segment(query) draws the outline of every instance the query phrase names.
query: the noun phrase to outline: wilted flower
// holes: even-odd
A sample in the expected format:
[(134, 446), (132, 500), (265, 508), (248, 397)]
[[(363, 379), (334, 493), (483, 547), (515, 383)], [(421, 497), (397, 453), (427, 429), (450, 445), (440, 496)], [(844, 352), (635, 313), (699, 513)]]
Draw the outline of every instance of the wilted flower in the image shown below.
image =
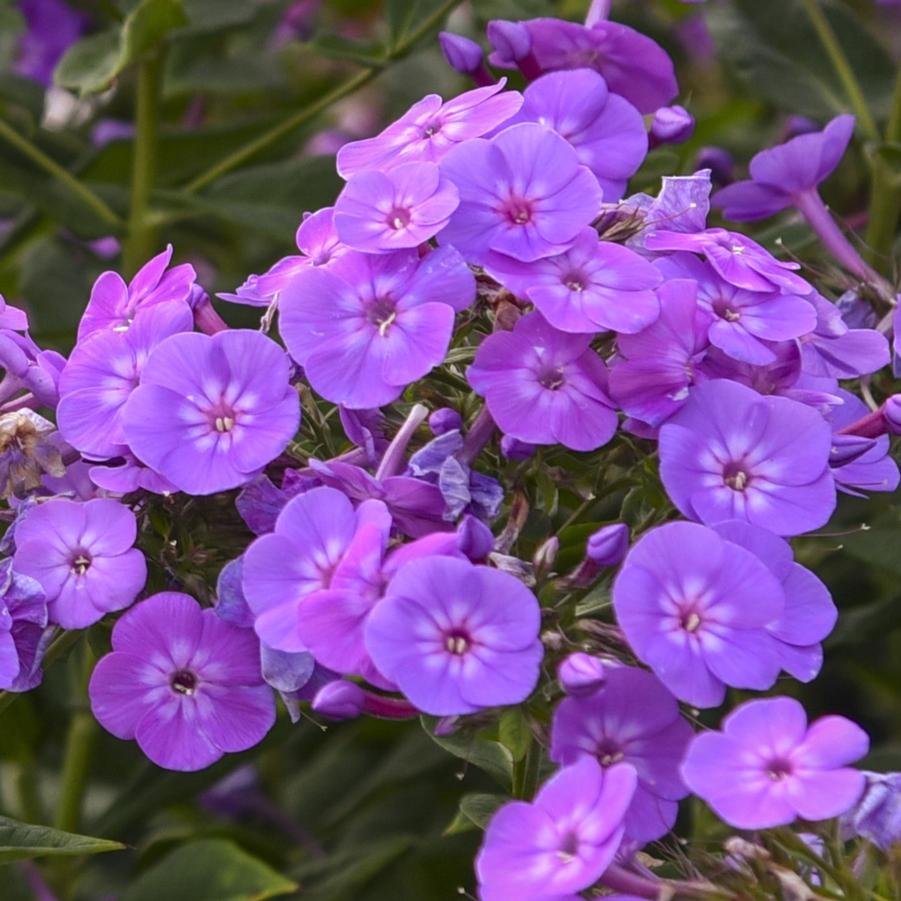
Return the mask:
[(66, 447), (53, 425), (30, 409), (23, 409), (15, 412), (0, 415), (0, 497), (7, 498), (11, 496), (22, 497), (40, 486), (45, 475), (60, 477), (64, 475), (65, 467), (62, 454)]

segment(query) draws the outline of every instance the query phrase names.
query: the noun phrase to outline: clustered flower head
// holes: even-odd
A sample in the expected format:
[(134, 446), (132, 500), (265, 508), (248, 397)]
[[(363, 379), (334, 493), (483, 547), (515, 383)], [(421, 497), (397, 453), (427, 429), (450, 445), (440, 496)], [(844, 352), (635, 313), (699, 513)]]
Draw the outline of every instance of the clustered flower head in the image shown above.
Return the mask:
[[(724, 717), (720, 731), (696, 727), (719, 719), (728, 692), (770, 690), (780, 676), (806, 682), (817, 675), (838, 612), (824, 583), (796, 559), (788, 539), (824, 527), (836, 509), (837, 494), (895, 490), (900, 472), (889, 454), (895, 400), (873, 409), (849, 388), (890, 360), (886, 336), (813, 287), (799, 264), (780, 259), (746, 235), (709, 224), (710, 171), (666, 178), (658, 195), (628, 194), (628, 183), (653, 144), (686, 139), (694, 122), (680, 105), (671, 60), (653, 40), (606, 18), (609, 4), (595, 2), (586, 25), (547, 18), (489, 24), (490, 65), (520, 71), (522, 92), (492, 78), (479, 44), (448, 34), (441, 41), (446, 58), (479, 85), (452, 98), (427, 95), (376, 136), (343, 145), (336, 158), (344, 185), (333, 206), (305, 215), (295, 237), (298, 250), (220, 299), (265, 310), (260, 329), (227, 327), (187, 263), (174, 265), (171, 245), (130, 278), (106, 271), (94, 285), (69, 358), (41, 349), (30, 339), (26, 314), (0, 301), (0, 456), (11, 521), (0, 566), (0, 687), (18, 692), (38, 684), (45, 647), (56, 634), (117, 618), (90, 681), (91, 709), (104, 728), (168, 770), (197, 770), (260, 742), (275, 722), (277, 694), (295, 721), (302, 703), (327, 718), (436, 716), (440, 733), (497, 730), (502, 710), (518, 704), (532, 749), (546, 749), (545, 782), (501, 806), (487, 824), (475, 871), (483, 901), (572, 901), (601, 881), (616, 889), (654, 878), (634, 853), (673, 830), (682, 798), (694, 793), (732, 828), (754, 829), (839, 816), (884, 840), (887, 805), (852, 763), (867, 751), (866, 733), (840, 716), (808, 722), (800, 703), (783, 697), (748, 700)], [(854, 124), (847, 116), (753, 158), (750, 182), (737, 182), (713, 199), (733, 218), (752, 219), (798, 204), (814, 213), (816, 186), (836, 169)], [(209, 547), (195, 547), (177, 519), (209, 495)], [(618, 517), (598, 512), (596, 491), (613, 501), (624, 484), (605, 480), (624, 465), (629, 489)], [(571, 520), (550, 534), (562, 493), (579, 497)], [(588, 488), (566, 474), (574, 458), (598, 476)]]

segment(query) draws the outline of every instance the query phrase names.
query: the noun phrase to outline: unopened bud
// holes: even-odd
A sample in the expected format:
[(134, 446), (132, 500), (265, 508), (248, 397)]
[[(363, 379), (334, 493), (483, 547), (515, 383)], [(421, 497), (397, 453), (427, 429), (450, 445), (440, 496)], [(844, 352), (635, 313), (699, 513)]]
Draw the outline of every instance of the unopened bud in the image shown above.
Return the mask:
[(494, 535), (486, 523), (467, 513), (463, 518), (457, 530), (458, 547), (461, 552), (473, 562), (483, 562), (493, 550), (494, 542)]
[(580, 652), (576, 652), (565, 658), (559, 665), (557, 671), (557, 678), (564, 691), (569, 695), (576, 697), (581, 697), (594, 693), (606, 682), (606, 673), (602, 659)]
[(882, 413), (889, 430), (893, 434), (901, 434), (901, 394), (895, 394), (888, 398), (883, 405), (882, 409)]
[(450, 67), (463, 75), (470, 75), (480, 69), (483, 65), (483, 50), (476, 42), (463, 36), (449, 32), (440, 32), (439, 37), (439, 43), (443, 54)]
[(685, 108), (678, 105), (659, 108), (654, 115), (650, 130), (650, 142), (652, 147), (662, 144), (682, 143), (690, 138), (695, 128), (695, 120)]
[(352, 719), (358, 717), (362, 712), (365, 701), (365, 694), (362, 688), (354, 683), (341, 679), (327, 683), (319, 690), (314, 697), (311, 704), (312, 709), (318, 713), (329, 718), (339, 720)]
[(616, 523), (603, 527), (589, 537), (586, 550), (586, 557), (594, 563), (600, 566), (614, 566), (619, 564), (625, 556), (629, 543), (629, 527), (623, 523)]
[(433, 434), (437, 436), (441, 435), (453, 430), (458, 430), (462, 428), (462, 416), (455, 410), (445, 406), (434, 411), (429, 415), (428, 422), (430, 428)]
[(534, 455), (536, 449), (535, 445), (524, 442), (506, 435), (501, 438), (500, 445), (500, 449), (503, 456), (508, 459), (515, 461), (521, 461), (529, 458)]
[(490, 59), (494, 64), (507, 67), (516, 65), (531, 54), (532, 46), (531, 35), (526, 25), (520, 22), (504, 20), (493, 20), (488, 23), (486, 31), (489, 42), (494, 51)]

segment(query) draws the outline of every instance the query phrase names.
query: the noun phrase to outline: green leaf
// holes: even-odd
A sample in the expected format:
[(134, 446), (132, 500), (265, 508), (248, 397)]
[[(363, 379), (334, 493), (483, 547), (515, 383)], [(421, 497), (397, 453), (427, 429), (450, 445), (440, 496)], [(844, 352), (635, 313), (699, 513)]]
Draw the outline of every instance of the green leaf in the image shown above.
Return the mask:
[(181, 846), (169, 854), (141, 875), (119, 897), (121, 901), (230, 901), (261, 901), (295, 892), (298, 886), (230, 841), (222, 839), (208, 839)]
[(500, 742), (509, 750), (514, 761), (518, 762), (524, 758), (533, 740), (532, 733), (526, 716), (520, 707), (512, 707), (504, 711), (499, 722), (499, 734)]
[(438, 719), (424, 716), (421, 720), (423, 727), (434, 742), (447, 751), (465, 762), (486, 772), (508, 791), (512, 790), (513, 776), (513, 757), (509, 749), (499, 742), (480, 738), (475, 735), (465, 735), (435, 736), (434, 729)]
[(137, 7), (126, 17), (121, 27), (90, 36), (70, 47), (57, 66), (53, 77), (57, 85), (79, 92), (82, 96), (103, 91), (128, 66), (156, 45), (170, 32), (186, 23), (187, 19), (180, 0), (141, 0)]
[(474, 793), (465, 795), (460, 801), (459, 810), (454, 819), (445, 830), (444, 834), (449, 835), (476, 829), (484, 829), (496, 811), (510, 799), (504, 795), (486, 793)]
[(14, 861), (46, 856), (74, 856), (101, 853), (124, 849), (124, 845), (118, 842), (65, 832), (48, 827), (23, 823), (0, 815), (0, 863), (8, 863)]
[(316, 37), (311, 43), (312, 48), (318, 53), (336, 59), (351, 61), (367, 67), (380, 67), (384, 65), (384, 49), (380, 44), (373, 42), (359, 43), (336, 34), (326, 33)]

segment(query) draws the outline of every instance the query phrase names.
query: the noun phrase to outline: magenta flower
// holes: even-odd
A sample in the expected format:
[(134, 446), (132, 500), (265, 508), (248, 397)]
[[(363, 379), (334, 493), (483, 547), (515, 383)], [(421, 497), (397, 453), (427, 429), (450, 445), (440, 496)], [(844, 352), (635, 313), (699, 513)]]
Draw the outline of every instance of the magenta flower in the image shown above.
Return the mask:
[(227, 753), (243, 751), (259, 743), (275, 722), (274, 695), (261, 676), (259, 643), (251, 631), (224, 623), (211, 608), (204, 609), (190, 596), (176, 592), (162, 592), (149, 597), (123, 616), (112, 629), (112, 652), (99, 660), (88, 685), (92, 711), (101, 725), (119, 739), (136, 740), (143, 753), (158, 766), (176, 771), (195, 771), (211, 765)]
[(518, 703), (530, 695), (537, 682), (543, 650), (539, 637), (540, 611), (537, 599), (518, 579), (506, 573), (450, 557), (432, 556), (407, 563), (393, 577), (383, 598), (370, 613), (365, 630), (365, 646), (379, 672), (398, 687), (421, 711), (441, 716), (474, 712), (482, 708)]
[(511, 122), (535, 122), (553, 129), (575, 148), (580, 162), (594, 173), (602, 189), (604, 200), (609, 203), (622, 197), (629, 179), (639, 168), (647, 153), (648, 139), (641, 114), (625, 99), (609, 92), (603, 77), (591, 69), (580, 69), (572, 71), (555, 72), (537, 79), (525, 89), (523, 106)]
[(711, 322), (708, 332), (710, 342), (730, 356), (740, 361), (757, 365), (763, 365), (774, 362), (778, 356), (766, 342), (783, 341), (798, 338), (814, 330), (817, 320), (816, 310), (806, 299), (789, 293), (755, 291), (739, 288), (720, 277), (711, 266), (691, 254), (677, 253), (658, 261), (656, 265), (665, 278), (692, 278), (698, 285), (698, 301), (711, 315)]
[(302, 365), (312, 387), (326, 399), (356, 409), (369, 409), (389, 403), (399, 397), (406, 385), (420, 378), (444, 360), (451, 337), (455, 312), (469, 306), (475, 295), (475, 279), (460, 255), (452, 248), (441, 248), (420, 259), (415, 250), (376, 255), (348, 252), (327, 271), (308, 269), (298, 274), (283, 292), (280, 302), (280, 331), (293, 358)]
[(830, 634), (837, 620), (837, 611), (827, 588), (815, 574), (794, 561), (791, 546), (783, 539), (766, 530), (741, 521), (731, 520), (713, 525), (714, 530), (724, 539), (744, 548), (756, 556), (782, 585), (785, 598), (785, 605), (779, 617), (767, 624), (766, 629), (776, 639), (782, 669), (800, 681), (809, 682), (820, 672), (823, 656), (821, 642)]
[(518, 321), (512, 332), (496, 332), (482, 342), (466, 375), (474, 390), (484, 396), (491, 415), (501, 430), (519, 440), (533, 444), (561, 444), (573, 450), (594, 450), (609, 441), (617, 427), (616, 413), (606, 391), (606, 370), (600, 358), (590, 347), (590, 336), (560, 332), (547, 325), (539, 314), (529, 314)]
[(752, 159), (749, 166), (750, 180), (736, 182), (718, 192), (713, 203), (722, 209), (725, 217), (733, 221), (752, 221), (765, 218), (795, 204), (801, 195), (815, 190), (835, 169), (843, 156), (854, 131), (855, 117), (850, 115), (841, 115), (831, 120), (823, 130), (800, 135), (782, 144), (759, 152)]
[(757, 829), (789, 824), (798, 817), (816, 822), (843, 814), (858, 801), (866, 785), (864, 773), (846, 766), (868, 753), (869, 739), (863, 729), (840, 715), (821, 717), (808, 727), (806, 713), (798, 700), (781, 697), (746, 702), (724, 720), (722, 732), (707, 732), (694, 738), (681, 769), (688, 788), (708, 803), (722, 820), (737, 828)]
[(774, 684), (780, 668), (779, 647), (766, 628), (783, 614), (786, 599), (779, 581), (753, 553), (720, 537), (714, 530), (695, 524), (676, 521), (648, 531), (631, 549), (613, 586), (613, 600), (616, 618), (634, 652), (678, 698), (698, 707), (718, 706), (724, 698), (726, 685), (764, 690)]
[(450, 217), (459, 204), (459, 196), (455, 185), (444, 177), (436, 164), (428, 162), (412, 162), (395, 167), (386, 173), (373, 170), (360, 172), (352, 176), (336, 201), (334, 219), (336, 232), (343, 243), (356, 250), (379, 253), (416, 247), (431, 238), (447, 225)]
[(83, 503), (63, 498), (54, 498), (31, 509), (15, 529), (16, 550), (13, 560), (14, 571), (38, 581), (46, 594), (50, 621), (68, 629), (84, 628), (100, 620), (106, 613), (123, 609), (131, 604), (146, 583), (147, 569), (144, 555), (133, 546), (137, 535), (137, 522), (131, 510), (116, 500), (94, 499)]
[(94, 283), (89, 301), (78, 328), (78, 342), (82, 341), (91, 333), (105, 329), (126, 330), (131, 323), (138, 309), (175, 301), (192, 302), (196, 297), (195, 284), (196, 274), (192, 265), (182, 264), (167, 270), (174, 250), (170, 244), (167, 249), (150, 260), (139, 270), (127, 285), (118, 273), (111, 271), (103, 272)]
[(87, 456), (99, 459), (119, 456), (128, 451), (122, 421), (123, 409), (133, 390), (137, 387), (143, 367), (151, 351), (169, 335), (193, 330), (192, 312), (187, 303), (179, 300), (142, 309), (135, 314), (132, 324), (123, 329), (111, 328), (91, 332), (87, 338), (76, 345), (61, 375), (59, 384), (60, 400), (57, 410), (59, 430), (68, 443)]
[[(554, 18), (539, 18), (520, 23), (527, 28), (531, 40), (530, 55), (539, 69), (545, 71), (592, 68), (602, 75), (613, 93), (621, 95), (642, 113), (652, 113), (669, 102), (679, 92), (673, 65), (668, 55), (655, 41), (624, 25), (606, 20), (597, 21), (590, 27)], [(491, 63), (499, 67), (514, 68), (517, 61), (492, 54)]]
[(42, 641), (48, 621), (47, 601), (42, 586), (33, 578), (14, 571), (11, 559), (0, 561), (0, 689), (8, 691), (28, 691), (41, 682), (40, 664), (41, 660)]
[(294, 436), (300, 422), (299, 397), (290, 383), (290, 364), (281, 347), (261, 333), (247, 330), (228, 330), (212, 336), (194, 333), (177, 334), (166, 339), (152, 352), (142, 372), (140, 385), (133, 391), (123, 411), (122, 421), (127, 443), (138, 458), (182, 490), (194, 494), (210, 494), (243, 484), (281, 453)]
[(572, 247), (564, 253), (527, 263), (498, 253), (490, 253), (483, 264), (487, 272), (511, 292), (532, 302), (542, 315), (553, 327), (567, 332), (588, 333), (609, 330), (630, 333), (638, 332), (652, 324), (660, 314), (660, 305), (654, 290), (662, 279), (656, 268), (636, 253), (620, 245), (600, 240), (594, 228), (586, 227), (578, 235)]
[(439, 95), (431, 94), (414, 104), (406, 113), (375, 137), (346, 144), (337, 153), (337, 167), (339, 174), (346, 179), (361, 171), (377, 169), (384, 171), (403, 163), (417, 161), (437, 162), (458, 144), (489, 133), (510, 119), (519, 110), (523, 97), (516, 91), (501, 92), (506, 82), (502, 80), (496, 84), (466, 92), (445, 103)]
[(623, 762), (634, 767), (638, 777), (638, 784), (624, 821), (626, 837), (640, 844), (655, 840), (668, 833), (675, 823), (679, 800), (689, 794), (679, 775), (679, 766), (692, 735), (691, 726), (681, 717), (676, 700), (653, 674), (635, 667), (611, 666), (605, 668), (605, 683), (591, 694), (565, 698), (557, 705), (552, 722), (550, 757), (558, 764), (567, 765), (575, 762), (586, 754), (592, 756), (605, 768)]
[(670, 418), (683, 406), (696, 382), (704, 379), (702, 364), (709, 344), (708, 335), (711, 316), (697, 303), (697, 283), (686, 279), (671, 279), (658, 289), (661, 311), (659, 317), (653, 324), (636, 334), (620, 333), (617, 337), (618, 357), (614, 359), (609, 374), (610, 395), (627, 415), (655, 428)]
[(711, 524), (728, 519), (741, 519), (781, 535), (794, 535), (820, 527), (829, 519), (836, 505), (835, 485), (829, 466), (831, 439), (829, 426), (816, 410), (795, 401), (775, 396), (764, 397), (736, 382), (717, 379), (696, 386), (684, 407), (660, 429), (660, 474), (668, 495), (684, 516)]
[(0, 294), (0, 330), (25, 331), (29, 328), (27, 315), (24, 311), (16, 307), (6, 303), (5, 299)]
[(327, 266), (347, 251), (337, 237), (333, 222), (334, 208), (328, 207), (311, 214), (306, 213), (296, 232), (295, 243), (301, 254), (284, 257), (277, 262), (263, 275), (252, 275), (233, 293), (219, 293), (217, 297), (233, 302), (267, 307), (275, 301), (283, 290), (298, 273), (308, 267)]
[(501, 901), (514, 898), (518, 901), (546, 901), (577, 892), (594, 884), (612, 862), (623, 839), (623, 819), (635, 793), (637, 781), (635, 770), (625, 763), (604, 770), (593, 757), (584, 756), (575, 763), (561, 769), (545, 783), (532, 802), (514, 801), (504, 805), (489, 822), (481, 849), (476, 859), (476, 871), (480, 886), (480, 896), (487, 901)]
[(526, 262), (562, 253), (571, 246), (582, 229), (593, 221), (600, 211), (602, 193), (596, 178), (587, 167), (581, 165), (575, 149), (555, 132), (536, 123), (522, 123), (506, 129), (491, 140), (477, 139), (460, 144), (441, 161), (442, 172), (459, 188), (460, 204), (447, 226), (439, 235), (439, 242), (453, 245), (471, 261), (481, 262), (491, 249)]

